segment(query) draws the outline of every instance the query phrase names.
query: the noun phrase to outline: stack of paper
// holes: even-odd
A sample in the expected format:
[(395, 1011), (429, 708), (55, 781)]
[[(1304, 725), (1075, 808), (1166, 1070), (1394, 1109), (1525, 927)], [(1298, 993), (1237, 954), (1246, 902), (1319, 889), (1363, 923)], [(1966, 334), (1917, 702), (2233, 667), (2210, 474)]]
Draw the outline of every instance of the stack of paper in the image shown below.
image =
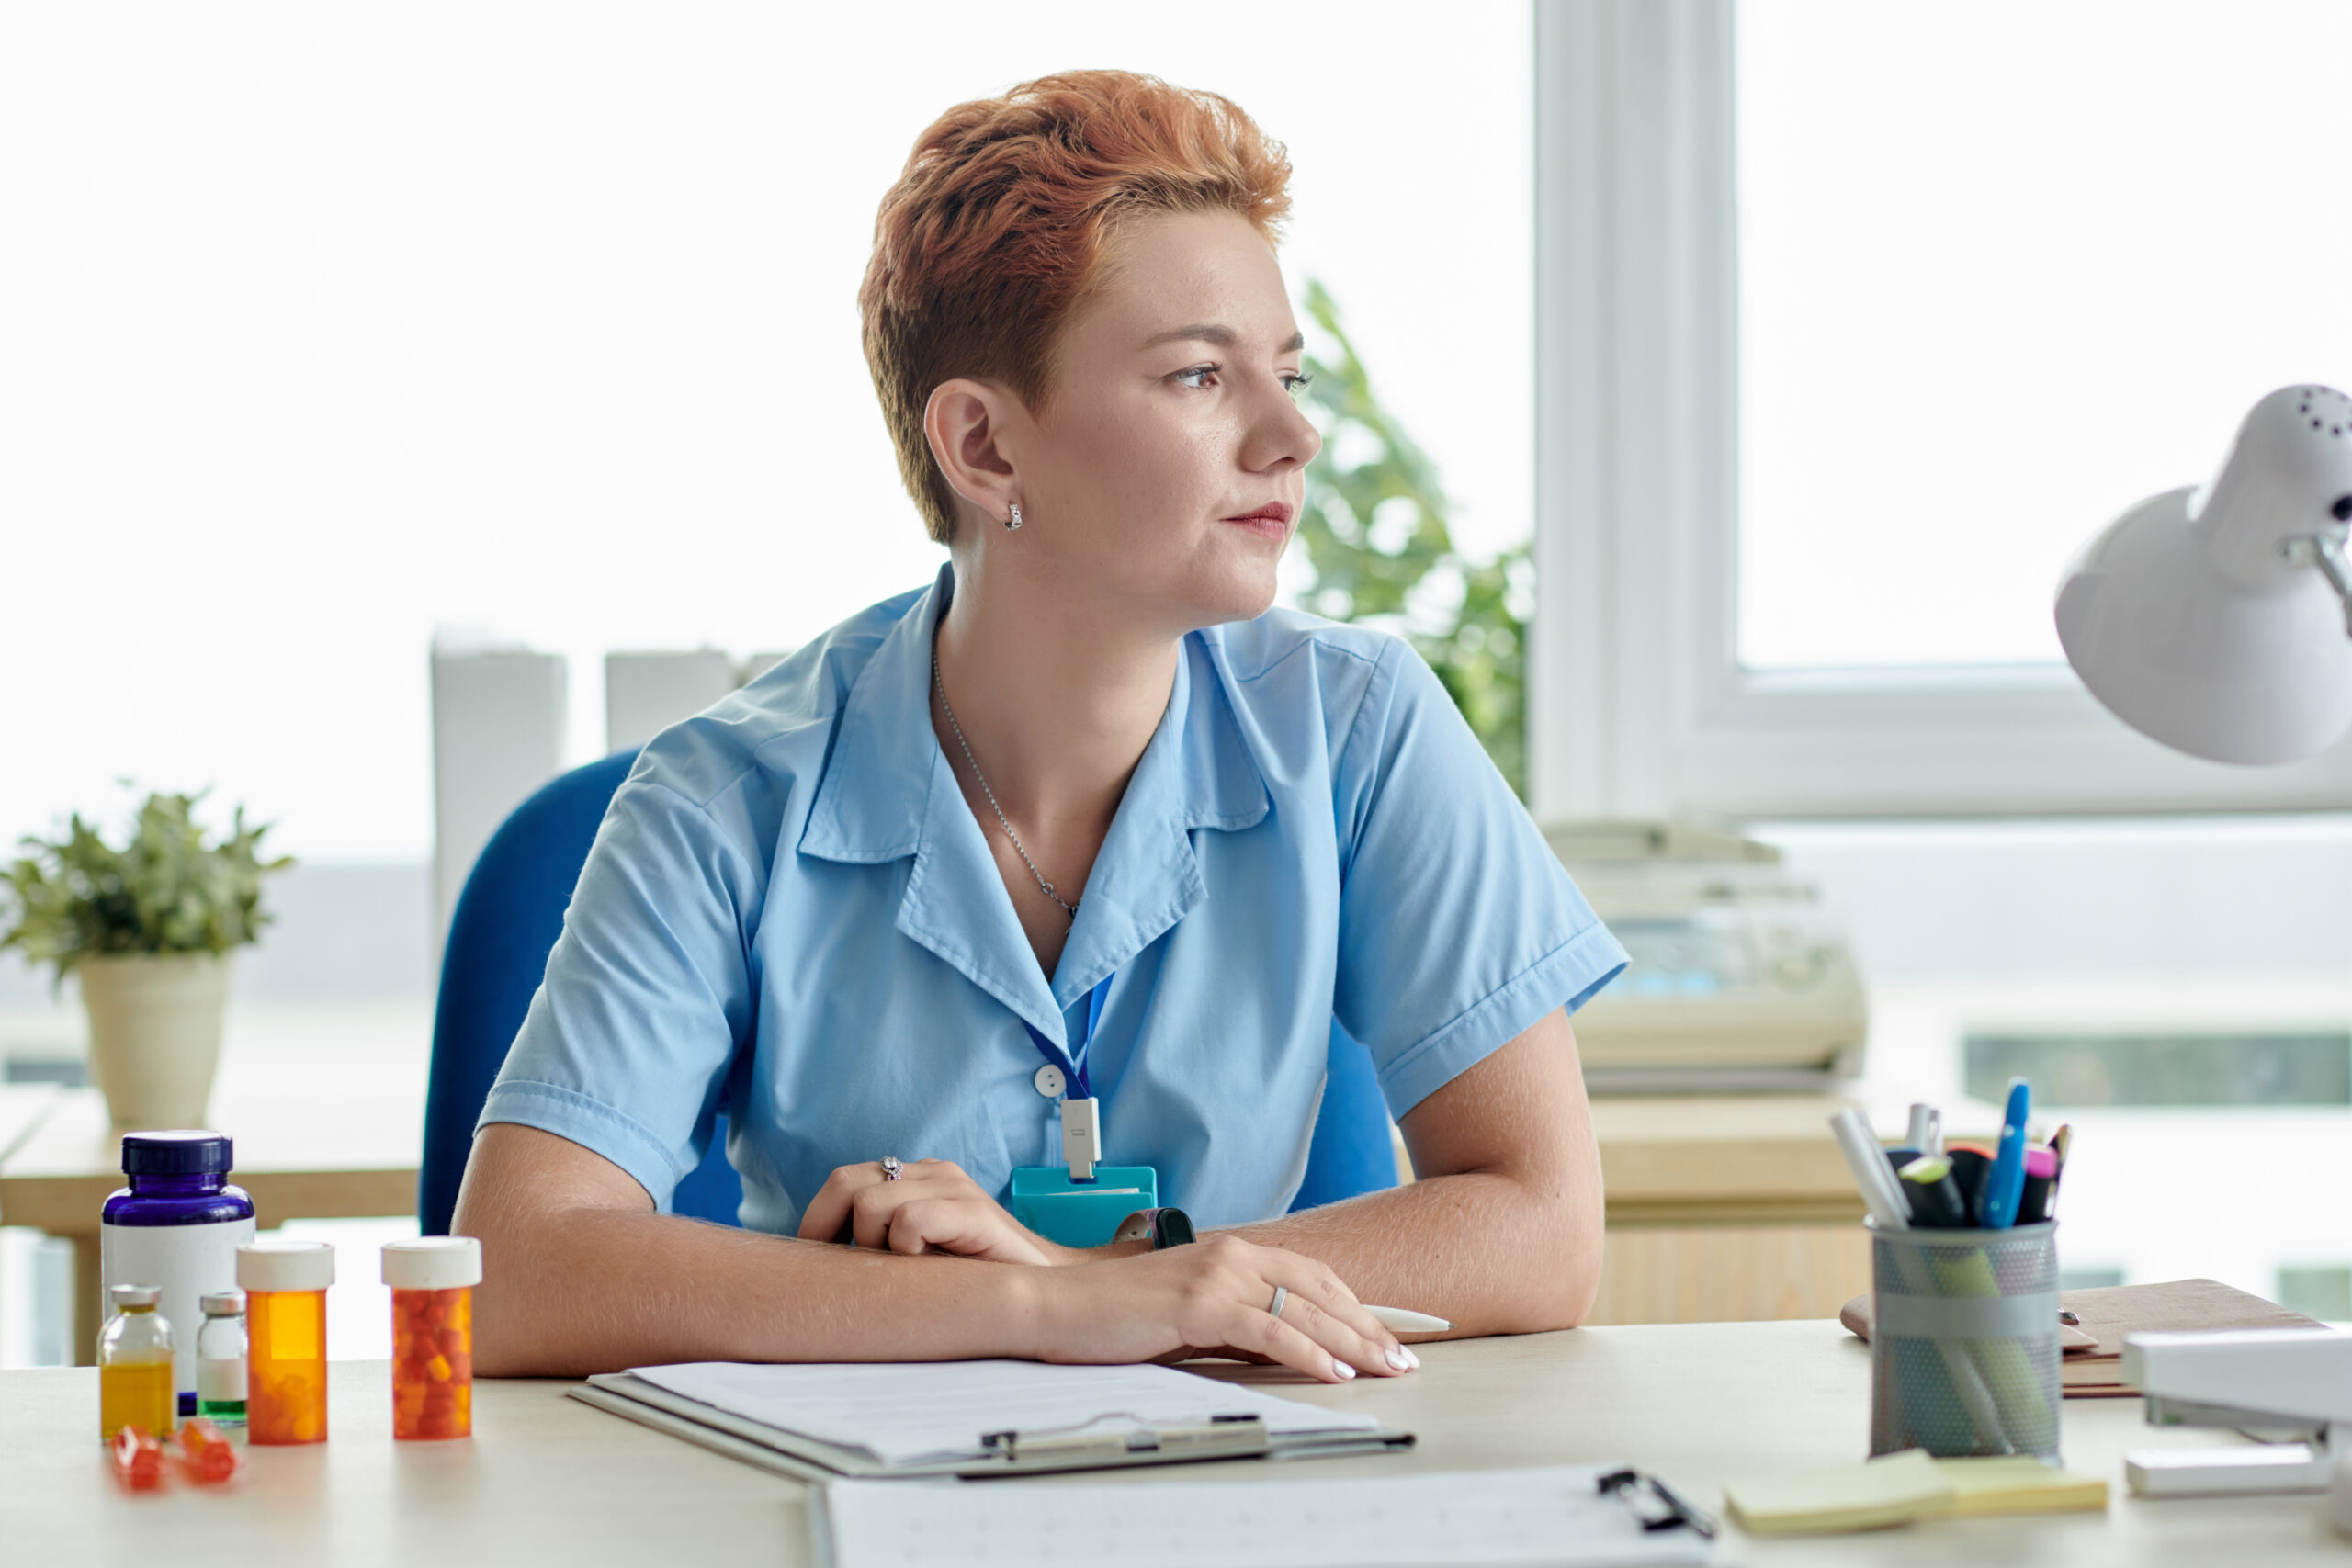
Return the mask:
[(1727, 1510), (1748, 1533), (1762, 1536), (1834, 1533), (1885, 1528), (1940, 1517), (2011, 1513), (2104, 1510), (2109, 1496), (2106, 1482), (2018, 1457), (1936, 1459), (1917, 1449), (1852, 1465), (1736, 1483), (1725, 1488)]

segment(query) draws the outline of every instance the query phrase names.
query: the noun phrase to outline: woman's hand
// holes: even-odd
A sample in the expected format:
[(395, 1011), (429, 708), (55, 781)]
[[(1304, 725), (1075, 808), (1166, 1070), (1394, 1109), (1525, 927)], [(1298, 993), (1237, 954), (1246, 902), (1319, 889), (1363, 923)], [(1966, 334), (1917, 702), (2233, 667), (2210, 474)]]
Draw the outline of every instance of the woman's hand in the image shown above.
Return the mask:
[(900, 1179), (888, 1180), (878, 1161), (838, 1167), (806, 1208), (797, 1234), (802, 1239), (830, 1241), (841, 1237), (846, 1229), (856, 1245), (911, 1256), (936, 1251), (991, 1261), (1046, 1265), (1067, 1262), (1079, 1255), (1026, 1230), (953, 1162), (928, 1159), (904, 1164)]
[[(1125, 1258), (1084, 1261), (1037, 1278), (1034, 1287), (1043, 1309), (1035, 1357), (1045, 1361), (1085, 1363), (1172, 1361), (1211, 1355), (1287, 1365), (1322, 1382), (1343, 1382), (1362, 1372), (1390, 1377), (1416, 1369), (1419, 1359), (1366, 1312), (1347, 1286), (1323, 1263), (1293, 1252), (1222, 1235)], [(1287, 1291), (1279, 1320), (1269, 1311), (1279, 1285)]]

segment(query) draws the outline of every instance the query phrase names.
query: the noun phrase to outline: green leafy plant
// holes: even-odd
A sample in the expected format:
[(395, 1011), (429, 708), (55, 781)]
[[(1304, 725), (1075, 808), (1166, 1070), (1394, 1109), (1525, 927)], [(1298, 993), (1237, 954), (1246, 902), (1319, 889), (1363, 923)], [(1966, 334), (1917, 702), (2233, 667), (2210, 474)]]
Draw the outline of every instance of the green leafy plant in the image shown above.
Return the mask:
[(290, 856), (263, 862), (258, 852), (268, 824), (248, 827), (240, 805), (226, 840), (213, 843), (192, 815), (202, 795), (155, 792), (140, 807), (122, 849), (107, 844), (97, 829), (74, 813), (64, 837), (52, 840), (28, 834), (19, 846), (29, 852), (7, 868), (6, 885), (16, 908), (16, 920), (0, 941), (0, 949), (17, 947), (32, 962), (55, 964), (59, 982), (85, 958), (127, 954), (220, 953), (254, 941), (269, 918), (260, 908), (261, 877), (292, 864)]
[(1319, 280), (1307, 285), (1307, 310), (1335, 351), (1332, 357), (1306, 356), (1312, 378), (1301, 400), (1318, 414), (1325, 445), (1308, 471), (1299, 531), (1316, 576), (1301, 600), (1306, 607), (1334, 620), (1384, 624), (1406, 636), (1428, 661), (1508, 783), (1525, 798), (1525, 611), (1532, 578), (1527, 549), (1521, 545), (1480, 561), (1457, 550), (1449, 524), (1451, 508), (1431, 461), (1379, 402), (1331, 298)]

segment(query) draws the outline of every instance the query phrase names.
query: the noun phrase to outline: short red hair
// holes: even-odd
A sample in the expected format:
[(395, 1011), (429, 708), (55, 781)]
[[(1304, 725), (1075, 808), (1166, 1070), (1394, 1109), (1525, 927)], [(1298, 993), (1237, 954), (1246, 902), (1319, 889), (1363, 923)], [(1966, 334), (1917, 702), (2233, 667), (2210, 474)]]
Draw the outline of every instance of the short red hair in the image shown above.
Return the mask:
[(1245, 218), (1272, 244), (1289, 208), (1287, 153), (1229, 99), (1124, 71), (1055, 73), (950, 109), (923, 132), (877, 215), (874, 250), (858, 296), (864, 346), (906, 485), (935, 541), (952, 538), (955, 494), (933, 460), (922, 427), (929, 395), (944, 381), (962, 376), (1005, 385), (1032, 411), (1045, 406), (1058, 333), (1101, 278), (1117, 227), (1137, 214), (1227, 210)]

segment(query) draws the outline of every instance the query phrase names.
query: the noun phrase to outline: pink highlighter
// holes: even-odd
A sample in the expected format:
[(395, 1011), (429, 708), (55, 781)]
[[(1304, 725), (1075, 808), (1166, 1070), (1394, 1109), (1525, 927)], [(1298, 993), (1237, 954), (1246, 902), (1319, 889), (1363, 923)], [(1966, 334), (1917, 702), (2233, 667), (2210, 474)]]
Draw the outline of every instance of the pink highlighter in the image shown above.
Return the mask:
[(2048, 1146), (2034, 1145), (2024, 1152), (2025, 1177), (2016, 1223), (2021, 1224), (2045, 1222), (2054, 1218), (2054, 1205), (2060, 1163), (2057, 1155)]

